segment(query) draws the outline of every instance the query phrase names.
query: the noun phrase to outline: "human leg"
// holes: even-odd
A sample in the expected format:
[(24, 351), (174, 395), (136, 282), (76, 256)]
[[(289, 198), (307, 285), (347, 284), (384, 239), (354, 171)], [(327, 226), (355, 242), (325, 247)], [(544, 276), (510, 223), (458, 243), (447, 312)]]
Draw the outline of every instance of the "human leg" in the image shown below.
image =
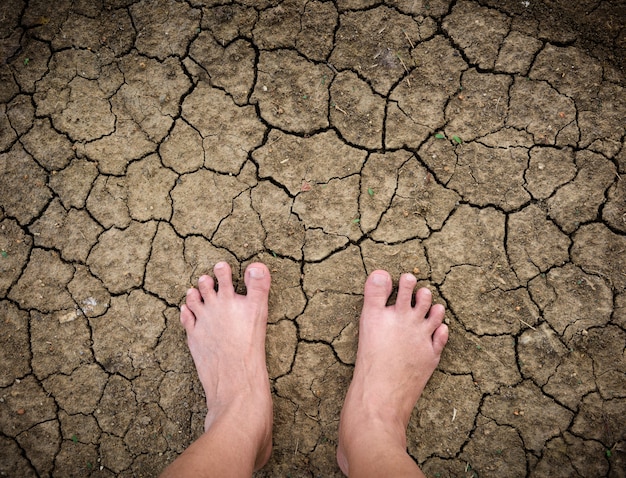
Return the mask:
[(341, 414), (337, 455), (339, 466), (346, 475), (357, 478), (386, 476), (401, 477), (419, 477), (424, 475), (406, 451), (406, 429), (413, 408), (439, 361), (440, 355), (447, 341), (448, 331), (446, 324), (442, 324), (445, 310), (440, 304), (431, 307), (432, 295), (428, 289), (422, 288), (415, 293), (415, 306), (410, 305), (417, 280), (412, 274), (401, 275), (396, 305), (386, 306), (392, 287), (391, 277), (384, 271), (375, 271), (369, 276), (365, 286), (364, 306), (360, 320), (357, 356), (353, 377)]
[(198, 289), (189, 289), (185, 304), (181, 308), (181, 322), (187, 333), (188, 345), (206, 395), (208, 412), (205, 422), (205, 433), (191, 445), (163, 472), (162, 477), (248, 477), (268, 461), (271, 451), (272, 403), (265, 357), (265, 340), (270, 274), (266, 266), (259, 263), (250, 264), (245, 272), (246, 296), (235, 293), (232, 281), (232, 273), (229, 265), (221, 261), (214, 269), (219, 291), (214, 291), (214, 281), (209, 275), (199, 278)]

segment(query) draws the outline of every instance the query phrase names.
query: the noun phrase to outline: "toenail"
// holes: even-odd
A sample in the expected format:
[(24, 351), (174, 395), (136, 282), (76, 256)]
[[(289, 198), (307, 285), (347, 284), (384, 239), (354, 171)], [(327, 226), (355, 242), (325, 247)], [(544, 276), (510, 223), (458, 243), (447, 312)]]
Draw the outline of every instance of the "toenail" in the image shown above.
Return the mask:
[(193, 288), (189, 288), (186, 293), (187, 295), (191, 294), (194, 289)]
[(203, 282), (207, 280), (207, 276), (205, 275), (203, 275), (199, 277), (198, 282)]
[(372, 280), (373, 284), (378, 285), (386, 285), (388, 280), (387, 275), (382, 273), (372, 274)]
[(251, 278), (256, 279), (260, 279), (264, 277), (265, 276), (265, 272), (263, 268), (255, 267), (251, 268), (250, 267), (249, 273)]
[(407, 281), (416, 283), (417, 282), (417, 278), (412, 274), (411, 273), (407, 273), (405, 276), (405, 278)]
[(226, 265), (226, 263), (224, 262), (219, 262), (215, 264), (214, 269), (215, 270), (217, 269), (221, 269), (225, 267)]

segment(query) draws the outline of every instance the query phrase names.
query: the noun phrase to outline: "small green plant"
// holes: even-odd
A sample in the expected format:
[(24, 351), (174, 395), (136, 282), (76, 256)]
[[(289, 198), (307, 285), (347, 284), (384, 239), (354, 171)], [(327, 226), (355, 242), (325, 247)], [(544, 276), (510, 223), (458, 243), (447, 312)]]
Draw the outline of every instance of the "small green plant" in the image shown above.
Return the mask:
[(375, 193), (373, 189), (372, 188), (368, 188), (367, 192), (368, 192), (369, 195), (373, 197)]
[(453, 135), (455, 136), (452, 136), (453, 141), (459, 144), (462, 144), (463, 141), (462, 140), (459, 136)]
[(26, 67), (29, 64), (30, 60), (30, 58), (26, 57), (23, 62)]
[(612, 452), (611, 449), (606, 449), (605, 453), (607, 458), (610, 458), (612, 456)]
[(436, 135), (435, 133), (435, 138), (440, 139), (445, 139), (445, 135), (441, 133), (437, 133)]
[(75, 443), (79, 442), (78, 441), (78, 438), (76, 434), (74, 434), (71, 436), (71, 440)]
[(7, 258), (8, 256), (8, 252), (4, 250), (2, 250), (1, 249), (0, 254), (3, 258)]
[(352, 220), (352, 223), (356, 224), (360, 223), (360, 218), (356, 218)]

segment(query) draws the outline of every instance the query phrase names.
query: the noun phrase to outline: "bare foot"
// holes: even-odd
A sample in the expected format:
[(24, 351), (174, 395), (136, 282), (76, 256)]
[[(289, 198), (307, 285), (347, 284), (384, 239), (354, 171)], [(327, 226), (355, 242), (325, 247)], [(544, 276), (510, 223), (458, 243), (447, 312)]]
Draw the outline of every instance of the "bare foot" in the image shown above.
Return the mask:
[(244, 278), (248, 294), (244, 296), (235, 293), (232, 282), (231, 267), (223, 261), (215, 265), (214, 270), (218, 285), (218, 292), (214, 288), (214, 280), (209, 276), (200, 277), (197, 288), (187, 291), (186, 304), (181, 307), (181, 322), (186, 331), (190, 350), (206, 395), (208, 412), (205, 422), (205, 432), (218, 423), (232, 429), (251, 440), (251, 448), (257, 450), (253, 468), (258, 469), (266, 463), (271, 453), (272, 403), (265, 357), (265, 341), (270, 274), (266, 266), (260, 263), (254, 263), (248, 266)]
[[(416, 306), (410, 305), (417, 280), (412, 274), (401, 275), (395, 306), (386, 306), (392, 287), (392, 280), (386, 271), (374, 271), (365, 283), (364, 304), (360, 321), (357, 357), (353, 377), (341, 414), (337, 459), (341, 469), (347, 476), (350, 471), (355, 476), (420, 476), (421, 472), (406, 453), (406, 429), (412, 411), (426, 384), (439, 362), (440, 355), (448, 339), (448, 328), (442, 322), (445, 311), (442, 305), (431, 305), (432, 293), (426, 288), (419, 289), (415, 295)], [(392, 470), (383, 469), (386, 458), (398, 467)]]

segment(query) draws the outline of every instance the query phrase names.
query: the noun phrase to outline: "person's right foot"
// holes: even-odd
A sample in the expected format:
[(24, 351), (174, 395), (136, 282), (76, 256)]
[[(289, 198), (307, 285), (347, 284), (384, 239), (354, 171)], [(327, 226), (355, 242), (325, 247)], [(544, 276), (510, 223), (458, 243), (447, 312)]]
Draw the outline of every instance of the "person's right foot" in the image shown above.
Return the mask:
[(360, 320), (357, 357), (352, 381), (341, 413), (337, 459), (341, 470), (348, 476), (350, 459), (356, 457), (367, 437), (378, 437), (382, 440), (388, 440), (403, 451), (406, 449), (406, 429), (412, 411), (426, 384), (439, 362), (440, 355), (448, 339), (448, 327), (442, 323), (445, 311), (442, 305), (431, 305), (432, 293), (426, 288), (419, 289), (415, 295), (415, 307), (411, 304), (417, 280), (412, 274), (401, 275), (395, 306), (386, 306), (392, 287), (392, 280), (386, 271), (375, 271), (369, 276), (365, 285), (364, 304)]

